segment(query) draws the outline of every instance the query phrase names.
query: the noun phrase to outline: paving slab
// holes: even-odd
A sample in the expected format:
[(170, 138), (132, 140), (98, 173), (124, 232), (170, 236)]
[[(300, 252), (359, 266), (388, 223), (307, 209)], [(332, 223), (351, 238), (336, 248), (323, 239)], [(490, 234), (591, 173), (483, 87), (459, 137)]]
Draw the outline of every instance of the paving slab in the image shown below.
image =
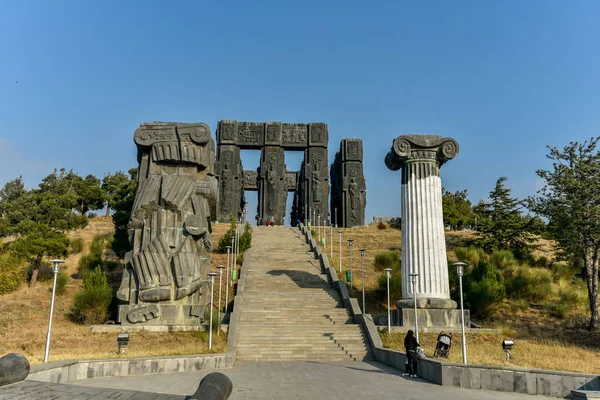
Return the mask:
[[(241, 361), (233, 369), (217, 370), (231, 378), (234, 387), (231, 399), (324, 399), (331, 400), (364, 399), (408, 399), (413, 400), (434, 399), (438, 400), (461, 399), (469, 400), (482, 399), (532, 399), (532, 397), (524, 394), (495, 392), (482, 390), (473, 390), (439, 386), (420, 379), (403, 377), (399, 371), (376, 362), (339, 362), (281, 361), (261, 362)], [(95, 379), (73, 382), (75, 386), (90, 388), (124, 389), (174, 395), (184, 395), (194, 393), (200, 380), (207, 374), (214, 371), (206, 370), (198, 372)]]

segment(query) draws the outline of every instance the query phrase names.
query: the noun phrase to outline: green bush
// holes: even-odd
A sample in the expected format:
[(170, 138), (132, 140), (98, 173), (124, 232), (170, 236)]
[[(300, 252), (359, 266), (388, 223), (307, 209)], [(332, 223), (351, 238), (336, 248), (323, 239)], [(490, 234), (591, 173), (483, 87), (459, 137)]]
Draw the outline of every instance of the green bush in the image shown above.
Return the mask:
[(19, 286), (27, 280), (27, 267), (23, 260), (7, 253), (5, 254), (0, 254), (0, 295), (6, 294), (16, 290)]
[(572, 284), (570, 280), (562, 280), (558, 282), (558, 301), (549, 307), (549, 312), (551, 316), (561, 319), (564, 318), (571, 312), (588, 308), (587, 299), (587, 290), (583, 281), (579, 280)]
[[(218, 316), (218, 309), (215, 307), (213, 307), (212, 326), (213, 333), (218, 331), (218, 323), (219, 325)], [(205, 313), (204, 320), (205, 320), (207, 324), (206, 328), (206, 332), (210, 332), (210, 305), (206, 308)]]
[(85, 278), (86, 274), (94, 270), (97, 266), (102, 266), (103, 262), (103, 255), (107, 245), (106, 237), (103, 235), (96, 235), (92, 240), (89, 250), (89, 254), (81, 256), (79, 263), (79, 272), (81, 277)]
[(84, 289), (75, 296), (73, 306), (72, 313), (73, 319), (77, 322), (84, 324), (101, 324), (107, 319), (109, 307), (113, 296), (112, 291), (108, 284), (104, 273), (98, 265), (94, 270), (88, 273), (84, 279)]
[(83, 238), (76, 238), (71, 240), (70, 245), (70, 250), (71, 254), (77, 254), (83, 251), (84, 247), (84, 242)]
[(522, 299), (534, 302), (542, 301), (548, 298), (552, 293), (552, 284), (553, 280), (551, 272), (545, 269), (537, 268), (517, 267), (506, 270), (505, 279), (506, 289), (509, 296), (514, 299)]
[(383, 251), (385, 252), (380, 252), (375, 255), (374, 262), (374, 267), (376, 271), (382, 271), (387, 268), (391, 268), (395, 270), (399, 270), (401, 263), (401, 258), (400, 253), (393, 251)]
[(66, 287), (69, 281), (69, 277), (67, 273), (63, 271), (60, 271), (57, 275), (56, 290), (56, 294), (58, 295), (62, 295), (66, 293)]
[(479, 317), (484, 318), (488, 317), (499, 305), (506, 296), (506, 292), (501, 275), (495, 266), (484, 262), (480, 261), (465, 278), (466, 284), (465, 295), (467, 304), (473, 314)]
[(490, 256), (490, 263), (495, 266), (502, 269), (507, 268), (518, 265), (518, 263), (513, 254), (510, 250), (494, 250)]
[(99, 234), (94, 236), (90, 245), (90, 254), (93, 254), (98, 255), (101, 257), (104, 253), (105, 250), (107, 246), (107, 239), (105, 235), (103, 235)]
[(572, 265), (567, 263), (554, 263), (550, 265), (550, 269), (555, 280), (556, 281), (560, 281), (562, 280), (571, 282), (575, 276), (575, 272)]
[[(216, 251), (220, 253), (226, 253), (227, 246), (231, 246), (231, 242), (232, 238), (235, 238), (235, 232), (237, 224), (233, 216), (230, 221), (230, 225), (227, 231), (224, 235), (219, 241), (218, 247)], [(246, 222), (244, 226), (243, 232), (241, 232), (239, 242), (240, 240), (239, 247), (240, 253), (243, 252), (251, 247), (252, 237), (252, 227), (249, 222)]]
[(487, 261), (488, 257), (484, 250), (481, 248), (473, 246), (467, 247), (459, 247), (455, 249), (456, 257), (457, 255), (458, 260), (466, 263), (471, 266), (477, 265), (481, 261)]
[[(397, 270), (392, 272), (390, 278), (390, 299), (392, 306), (397, 300), (402, 299), (402, 278), (401, 271)], [(383, 298), (387, 301), (387, 277), (385, 273), (380, 275), (378, 279), (378, 290)]]
[(388, 225), (382, 222), (380, 222), (377, 224), (377, 228), (380, 230), (386, 230), (388, 227)]

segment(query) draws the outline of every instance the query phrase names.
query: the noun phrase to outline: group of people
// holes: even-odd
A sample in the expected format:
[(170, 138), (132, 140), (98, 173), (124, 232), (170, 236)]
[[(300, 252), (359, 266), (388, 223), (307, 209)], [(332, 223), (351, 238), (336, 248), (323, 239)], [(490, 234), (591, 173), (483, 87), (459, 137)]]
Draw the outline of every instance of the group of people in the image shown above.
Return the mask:
[(259, 226), (274, 226), (276, 225), (274, 216), (273, 216), (269, 219), (267, 219), (264, 221), (261, 219), (259, 222)]

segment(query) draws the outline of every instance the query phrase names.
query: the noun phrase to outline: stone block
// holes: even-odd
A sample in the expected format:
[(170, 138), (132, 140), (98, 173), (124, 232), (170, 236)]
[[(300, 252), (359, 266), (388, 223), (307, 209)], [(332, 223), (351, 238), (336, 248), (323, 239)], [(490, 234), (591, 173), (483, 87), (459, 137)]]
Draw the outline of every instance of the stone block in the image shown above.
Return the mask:
[(481, 389), (481, 368), (470, 367), (466, 369), (470, 372), (468, 377), (470, 386), (468, 386), (472, 389)]
[[(417, 313), (419, 320), (419, 327), (433, 327), (456, 328), (461, 328), (460, 310), (442, 309), (434, 309), (428, 308), (426, 309), (417, 309)], [(414, 309), (406, 308), (402, 308), (400, 311), (400, 325), (405, 326), (414, 326)], [(468, 310), (465, 310), (465, 325), (469, 327), (470, 321)]]
[(536, 394), (539, 395), (550, 396), (551, 390), (551, 385), (547, 375), (543, 374), (535, 374), (536, 376)]
[(526, 393), (530, 395), (534, 395), (537, 394), (537, 376), (535, 373), (531, 373), (527, 372), (529, 373), (525, 373), (526, 387)]
[(514, 391), (518, 393), (527, 393), (526, 374), (525, 372), (520, 372), (516, 371), (514, 374)]
[(461, 387), (464, 388), (471, 389), (471, 370), (476, 368), (471, 368), (467, 366), (459, 368), (461, 369), (461, 377), (460, 379), (461, 383)]
[(560, 397), (564, 397), (568, 396), (571, 392), (571, 390), (575, 389), (575, 384), (574, 377), (570, 375), (564, 375), (563, 377), (562, 375), (561, 386), (561, 392)]
[(11, 384), (24, 380), (30, 372), (30, 364), (26, 357), (20, 354), (10, 353), (0, 358), (0, 386)]
[[(167, 325), (199, 325), (204, 317), (204, 313), (198, 313), (193, 305), (187, 304), (150, 304), (149, 309), (153, 317), (143, 322), (144, 325), (156, 325), (160, 326)], [(127, 305), (119, 305), (119, 315), (118, 320), (123, 325), (137, 325), (129, 320), (130, 311), (131, 312), (139, 309), (140, 305)]]
[(515, 390), (515, 382), (514, 371), (507, 370), (503, 370), (505, 371), (502, 371), (502, 391), (507, 392), (514, 392)]
[(497, 370), (493, 369), (492, 371), (491, 369), (491, 390), (498, 391), (503, 391), (503, 376), (502, 378), (503, 371), (501, 370)]

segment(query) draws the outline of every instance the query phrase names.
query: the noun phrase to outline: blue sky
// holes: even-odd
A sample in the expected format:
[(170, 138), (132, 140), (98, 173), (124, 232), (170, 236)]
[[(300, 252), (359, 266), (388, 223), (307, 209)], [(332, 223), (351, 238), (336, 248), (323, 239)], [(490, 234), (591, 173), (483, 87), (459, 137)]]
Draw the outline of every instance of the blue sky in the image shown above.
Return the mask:
[[(499, 176), (508, 176), (508, 184), (520, 198), (530, 195), (541, 185), (534, 170), (548, 167), (546, 145), (560, 146), (600, 134), (600, 55), (598, 50), (600, 2), (580, 0), (574, 2), (546, 0), (512, 1), (274, 1), (106, 2), (76, 1), (1, 1), (0, 11), (0, 184), (22, 174), (30, 187), (58, 166), (100, 176), (110, 171), (125, 170), (136, 165), (133, 132), (141, 121), (204, 121), (214, 130), (219, 119), (232, 119), (252, 121), (325, 122), (329, 124), (331, 161), (342, 137), (358, 137), (364, 140), (368, 195), (367, 216), (400, 214), (400, 173), (388, 171), (382, 161), (395, 136), (408, 133), (423, 133), (454, 137), (462, 147), (459, 156), (442, 168), (443, 185), (450, 190), (467, 189), (472, 202), (486, 197)], [(256, 167), (256, 158), (245, 154), (246, 168)], [(297, 157), (289, 161), (288, 169), (296, 169)]]

